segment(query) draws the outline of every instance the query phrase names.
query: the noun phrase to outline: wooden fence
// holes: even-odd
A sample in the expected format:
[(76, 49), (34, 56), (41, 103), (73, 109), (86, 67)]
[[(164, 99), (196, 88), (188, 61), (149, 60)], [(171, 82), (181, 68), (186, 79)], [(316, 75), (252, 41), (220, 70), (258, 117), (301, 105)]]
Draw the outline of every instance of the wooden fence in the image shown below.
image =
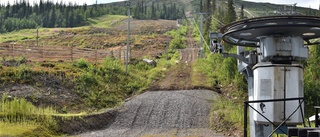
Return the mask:
[(5, 46), (0, 46), (0, 57), (3, 58), (15, 58), (24, 57), (32, 61), (63, 61), (70, 62), (83, 58), (91, 62), (96, 62), (103, 61), (106, 57), (110, 57), (112, 56), (119, 59), (123, 60), (125, 59), (125, 55), (126, 47), (120, 48), (100, 49), (80, 48), (72, 46), (33, 46), (23, 45), (9, 44)]

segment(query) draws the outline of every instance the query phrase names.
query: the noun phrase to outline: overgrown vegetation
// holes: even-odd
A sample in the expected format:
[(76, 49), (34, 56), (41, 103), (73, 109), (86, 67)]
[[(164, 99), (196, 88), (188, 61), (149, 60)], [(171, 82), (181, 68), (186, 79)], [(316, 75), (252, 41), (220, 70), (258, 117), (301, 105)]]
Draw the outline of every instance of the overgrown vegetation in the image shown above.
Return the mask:
[[(36, 79), (40, 77), (46, 77), (57, 76), (62, 85), (65, 84), (72, 87), (69, 92), (79, 95), (84, 104), (77, 104), (84, 110), (93, 112), (105, 108), (111, 108), (117, 106), (127, 98), (146, 90), (152, 82), (156, 79), (163, 77), (165, 70), (171, 66), (174, 65), (179, 56), (179, 52), (169, 51), (169, 60), (166, 60), (165, 56), (164, 56), (157, 60), (157, 66), (155, 67), (141, 61), (137, 61), (129, 66), (129, 74), (125, 74), (125, 66), (122, 62), (113, 58), (106, 58), (104, 62), (96, 64), (91, 63), (82, 58), (76, 62), (72, 63), (28, 63), (24, 62), (25, 58), (21, 58), (18, 63), (12, 66), (1, 66), (2, 71), (0, 72), (2, 86), (12, 83), (19, 83), (25, 85), (29, 85), (37, 87), (41, 87), (44, 84)], [(6, 96), (2, 95), (1, 109), (0, 111), (1, 119), (0, 125), (10, 125), (20, 127), (23, 125), (27, 125), (27, 130), (22, 130), (19, 133), (13, 134), (12, 130), (4, 131), (0, 131), (1, 135), (20, 135), (32, 131), (43, 125), (45, 129), (43, 133), (39, 133), (41, 137), (48, 132), (48, 134), (56, 134), (55, 132), (56, 121), (51, 117), (54, 115), (58, 115), (56, 110), (51, 107), (43, 109), (35, 107), (29, 102), (23, 99), (19, 99), (15, 98), (10, 100)], [(60, 106), (63, 107), (59, 112), (68, 112), (69, 106)], [(15, 63), (19, 61), (11, 61)]]
[(304, 95), (306, 100), (307, 108), (306, 108), (308, 116), (314, 115), (315, 113), (315, 109), (312, 107), (317, 106), (320, 104), (320, 83), (318, 82), (320, 77), (320, 65), (319, 67), (320, 61), (320, 50), (319, 46), (315, 45), (317, 46), (311, 46), (310, 49), (310, 54), (309, 59), (305, 62), (303, 62), (304, 68)]
[[(167, 34), (171, 37), (172, 37), (172, 39), (169, 44), (169, 49), (182, 49), (186, 47), (186, 42), (187, 26), (185, 25), (181, 26), (180, 27), (180, 28), (176, 30), (169, 31)], [(184, 25), (186, 23), (185, 21)]]
[(236, 59), (232, 58), (224, 58), (219, 54), (214, 54), (208, 53), (206, 58), (199, 59), (192, 65), (198, 72), (196, 73), (201, 73), (206, 76), (206, 80), (202, 84), (207, 87), (215, 88), (224, 95), (213, 104), (215, 104), (212, 109), (210, 118), (212, 122), (211, 121), (211, 126), (216, 128), (216, 130), (223, 130), (223, 131), (238, 127), (243, 127), (243, 102), (246, 98), (247, 94), (247, 87), (246, 82), (244, 76), (237, 72), (237, 66)]

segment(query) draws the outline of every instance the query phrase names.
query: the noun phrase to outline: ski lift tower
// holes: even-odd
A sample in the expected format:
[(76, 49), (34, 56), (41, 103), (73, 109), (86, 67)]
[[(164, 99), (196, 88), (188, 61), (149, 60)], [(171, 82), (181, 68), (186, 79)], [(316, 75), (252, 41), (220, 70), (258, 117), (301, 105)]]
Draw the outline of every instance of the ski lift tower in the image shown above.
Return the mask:
[[(234, 57), (238, 59), (238, 70), (247, 77), (248, 85), (249, 99), (245, 103), (245, 120), (244, 135), (247, 136), (247, 110), (249, 110), (250, 133), (251, 137), (261, 137), (272, 136), (274, 133), (287, 134), (287, 128), (301, 124), (305, 124), (303, 119), (304, 115), (303, 68), (299, 61), (307, 60), (309, 54), (308, 45), (313, 45), (312, 40), (320, 37), (320, 17), (306, 16), (269, 16), (265, 17), (254, 18), (238, 21), (223, 27), (221, 30), (223, 42), (238, 46), (238, 54), (221, 53), (225, 56), (230, 57)], [(243, 47), (250, 47), (251, 51), (245, 51)], [(214, 37), (219, 35), (210, 35)]]

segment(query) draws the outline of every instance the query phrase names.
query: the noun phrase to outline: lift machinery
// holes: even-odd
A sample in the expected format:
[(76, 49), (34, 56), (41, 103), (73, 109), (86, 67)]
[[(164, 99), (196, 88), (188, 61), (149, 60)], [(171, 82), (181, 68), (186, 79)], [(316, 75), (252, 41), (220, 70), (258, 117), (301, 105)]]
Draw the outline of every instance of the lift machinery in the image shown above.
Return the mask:
[[(300, 124), (304, 124), (304, 104), (303, 67), (299, 62), (308, 59), (309, 51), (308, 46), (316, 44), (314, 39), (320, 38), (320, 17), (308, 16), (269, 16), (254, 18), (238, 21), (225, 26), (221, 29), (221, 33), (210, 33), (211, 45), (210, 50), (213, 52), (219, 52), (226, 57), (234, 57), (238, 59), (238, 71), (245, 75), (248, 82), (248, 91), (249, 99), (244, 103), (245, 109), (245, 121), (246, 123), (247, 109), (249, 109), (250, 137), (262, 137), (271, 136), (275, 133), (288, 134), (288, 127), (294, 127)], [(237, 46), (237, 54), (229, 54), (223, 52), (223, 47), (221, 41)], [(247, 127), (245, 123), (244, 131), (244, 135), (247, 136)], [(245, 50), (245, 47), (251, 47), (250, 50)]]

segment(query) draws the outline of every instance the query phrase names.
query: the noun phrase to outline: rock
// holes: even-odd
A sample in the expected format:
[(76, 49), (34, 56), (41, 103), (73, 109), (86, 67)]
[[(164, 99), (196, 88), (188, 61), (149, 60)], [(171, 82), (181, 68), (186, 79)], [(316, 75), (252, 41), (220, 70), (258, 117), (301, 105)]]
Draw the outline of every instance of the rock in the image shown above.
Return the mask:
[(156, 67), (157, 63), (153, 60), (147, 59), (143, 59), (143, 62), (147, 63), (147, 64), (152, 66), (155, 67)]

